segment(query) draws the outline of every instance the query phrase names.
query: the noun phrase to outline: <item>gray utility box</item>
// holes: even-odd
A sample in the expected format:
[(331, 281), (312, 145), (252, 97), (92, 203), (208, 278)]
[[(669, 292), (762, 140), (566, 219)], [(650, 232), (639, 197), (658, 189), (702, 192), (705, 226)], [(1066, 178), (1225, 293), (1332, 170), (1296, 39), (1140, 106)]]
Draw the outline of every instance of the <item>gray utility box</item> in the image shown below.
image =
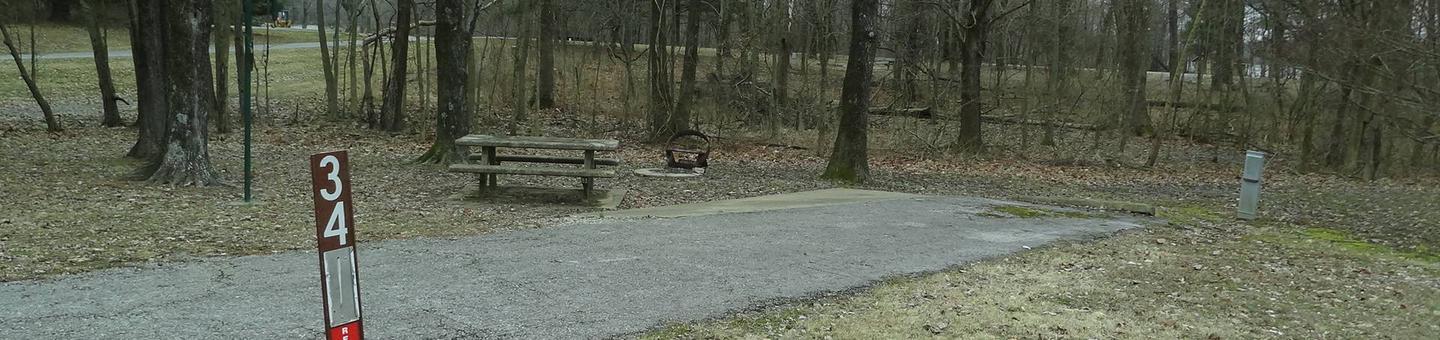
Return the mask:
[(1237, 214), (1239, 218), (1247, 220), (1254, 220), (1257, 216), (1258, 201), (1261, 190), (1263, 167), (1266, 155), (1263, 151), (1248, 151), (1245, 158), (1244, 169), (1241, 178), (1241, 185), (1240, 196)]

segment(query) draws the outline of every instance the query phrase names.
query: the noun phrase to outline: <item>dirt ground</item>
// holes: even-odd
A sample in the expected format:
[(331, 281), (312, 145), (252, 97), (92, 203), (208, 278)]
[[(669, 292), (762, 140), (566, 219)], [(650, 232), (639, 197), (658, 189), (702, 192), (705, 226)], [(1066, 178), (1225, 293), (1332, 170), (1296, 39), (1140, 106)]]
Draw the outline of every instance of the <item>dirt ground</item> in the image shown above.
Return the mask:
[[(1016, 198), (1050, 196), (1131, 201), (1157, 205), (1168, 223), (1090, 243), (1066, 244), (941, 272), (887, 281), (866, 289), (813, 300), (785, 301), (718, 320), (670, 325), (641, 336), (658, 338), (948, 336), (1039, 337), (1284, 337), (1289, 338), (1420, 337), (1440, 321), (1440, 263), (1436, 256), (1437, 190), (1432, 182), (1359, 182), (1322, 175), (1297, 174), (1275, 165), (1267, 175), (1263, 219), (1249, 224), (1231, 219), (1238, 163), (1176, 162), (1151, 169), (1096, 162), (959, 157), (927, 159), (886, 151), (873, 160), (875, 179), (863, 188), (926, 194)], [(355, 125), (266, 123), (256, 134), (256, 205), (240, 205), (238, 135), (220, 135), (212, 144), (212, 158), (232, 187), (174, 188), (130, 180), (136, 162), (122, 158), (134, 134), (130, 129), (75, 128), (59, 134), (19, 129), (2, 130), (3, 172), (0, 224), (0, 281), (30, 280), (111, 267), (185, 260), (192, 257), (261, 254), (313, 247), (306, 156), (317, 151), (349, 149), (352, 156), (358, 231), (362, 240), (457, 236), (543, 226), (548, 220), (592, 210), (565, 202), (528, 201), (488, 202), (456, 199), (472, 178), (446, 173), (440, 166), (409, 164), (426, 146), (423, 135), (379, 136)], [(834, 187), (815, 178), (824, 162), (810, 150), (763, 145), (738, 134), (721, 140), (714, 167), (700, 179), (656, 179), (627, 176), (601, 182), (601, 187), (630, 189), (621, 208), (665, 205)], [(659, 146), (638, 143), (626, 127), (608, 119), (602, 129), (622, 137), (623, 171), (660, 165)], [(547, 134), (579, 134), (580, 119), (553, 112), (543, 117)], [(507, 185), (575, 186), (569, 179), (506, 178)], [(1202, 147), (1176, 143), (1166, 147), (1179, 155)]]

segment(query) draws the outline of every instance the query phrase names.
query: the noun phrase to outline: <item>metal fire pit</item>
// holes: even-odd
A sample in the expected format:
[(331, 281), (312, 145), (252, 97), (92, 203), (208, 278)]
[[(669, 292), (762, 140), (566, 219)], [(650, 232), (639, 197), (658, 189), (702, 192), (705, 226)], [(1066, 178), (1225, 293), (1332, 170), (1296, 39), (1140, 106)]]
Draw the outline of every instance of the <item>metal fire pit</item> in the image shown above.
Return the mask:
[[(669, 139), (665, 152), (666, 168), (648, 168), (635, 170), (635, 174), (650, 177), (669, 177), (673, 178), (694, 177), (701, 175), (705, 172), (712, 149), (711, 143), (708, 136), (696, 130), (685, 130), (676, 134)], [(701, 143), (685, 143), (686, 139), (697, 140)]]
[[(665, 155), (667, 167), (679, 169), (689, 169), (704, 168), (708, 166), (708, 160), (712, 149), (710, 139), (704, 134), (695, 130), (684, 130), (676, 134), (669, 139)], [(696, 146), (691, 146), (681, 145), (686, 137), (695, 137), (702, 141), (704, 145)]]

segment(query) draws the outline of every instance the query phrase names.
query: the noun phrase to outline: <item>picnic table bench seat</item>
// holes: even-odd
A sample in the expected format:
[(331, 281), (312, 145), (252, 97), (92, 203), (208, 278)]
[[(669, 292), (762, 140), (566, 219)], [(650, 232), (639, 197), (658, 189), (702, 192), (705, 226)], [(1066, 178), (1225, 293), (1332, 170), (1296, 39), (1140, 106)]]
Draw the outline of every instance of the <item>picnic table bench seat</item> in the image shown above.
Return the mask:
[[(547, 155), (496, 155), (495, 160), (502, 162), (546, 163), (557, 164), (569, 164), (584, 165), (584, 159), (579, 157), (551, 156)], [(619, 166), (620, 160), (615, 158), (594, 158), (594, 164), (604, 166)], [(484, 155), (480, 153), (469, 154), (469, 159), (473, 161), (480, 161), (484, 160)]]
[(517, 175), (553, 176), (566, 177), (601, 178), (612, 178), (618, 176), (614, 170), (602, 169), (568, 168), (540, 167), (509, 166), (499, 165), (464, 164), (455, 164), (448, 167), (451, 172), (473, 173), (482, 174)]

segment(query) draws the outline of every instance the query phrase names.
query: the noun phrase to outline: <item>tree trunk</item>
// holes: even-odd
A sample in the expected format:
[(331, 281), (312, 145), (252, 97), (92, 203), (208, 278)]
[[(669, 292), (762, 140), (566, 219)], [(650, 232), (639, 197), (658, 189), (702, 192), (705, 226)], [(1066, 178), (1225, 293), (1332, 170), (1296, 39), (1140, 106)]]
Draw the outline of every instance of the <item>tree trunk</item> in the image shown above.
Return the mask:
[[(383, 54), (383, 40), (377, 40), (373, 46), (362, 44), (360, 47), (364, 56), (364, 87), (362, 95), (362, 106), (364, 121), (372, 128), (380, 128), (381, 124), (375, 104), (375, 99), (373, 88), (374, 78), (377, 62), (378, 56)], [(382, 24), (377, 5), (376, 0), (369, 0), (368, 3), (374, 24), (373, 25), (377, 29), (383, 26)], [(382, 74), (384, 72), (383, 65), (379, 68)], [(382, 85), (389, 82), (383, 82)]]
[(347, 58), (347, 68), (349, 73), (348, 77), (349, 85), (347, 89), (347, 104), (345, 112), (347, 117), (354, 117), (360, 110), (359, 98), (357, 95), (358, 86), (356, 61), (357, 57), (358, 22), (363, 8), (357, 1), (352, 1), (348, 7), (349, 24), (348, 29), (349, 38)]
[[(1149, 9), (1147, 4), (1153, 0), (1116, 0), (1121, 8), (1119, 12), (1121, 24), (1118, 53), (1121, 63), (1122, 83), (1125, 114), (1122, 119), (1122, 126), (1127, 127), (1123, 133), (1129, 135), (1138, 135), (1150, 129), (1151, 122), (1146, 101), (1147, 66), (1150, 60)], [(1124, 142), (1121, 146), (1123, 154)]]
[(685, 39), (686, 48), (683, 61), (680, 90), (675, 111), (671, 118), (671, 131), (678, 131), (688, 130), (691, 113), (691, 104), (694, 97), (698, 59), (700, 15), (702, 8), (702, 0), (688, 0)]
[[(1055, 112), (1062, 112), (1062, 107), (1068, 99), (1069, 84), (1067, 78), (1070, 74), (1071, 68), (1070, 54), (1072, 27), (1069, 20), (1071, 0), (1054, 0), (1051, 6), (1050, 16), (1054, 26), (1050, 49), (1047, 83), (1047, 89), (1053, 99), (1050, 104), (1051, 109), (1047, 110), (1050, 120), (1054, 120)], [(1046, 125), (1040, 145), (1055, 146), (1055, 127)]]
[[(300, 0), (297, 7), (301, 9), (301, 12), (298, 18), (299, 20), (295, 21), (295, 23), (298, 23), (300, 28), (305, 28), (308, 18), (309, 0)], [(319, 1), (324, 1), (322, 0), (316, 0)]]
[[(819, 71), (818, 98), (829, 98), (830, 80), (830, 64), (833, 53), (833, 49), (831, 33), (833, 29), (833, 15), (830, 11), (835, 5), (834, 0), (816, 0), (822, 2), (816, 7), (824, 11), (817, 34), (817, 47), (820, 51), (819, 57)], [(814, 149), (817, 156), (824, 156), (831, 151), (830, 144), (834, 140), (831, 136), (836, 123), (836, 114), (832, 111), (827, 110), (821, 112), (816, 131), (816, 140)]]
[(715, 58), (714, 80), (720, 80), (727, 79), (724, 70), (725, 61), (732, 57), (733, 49), (731, 40), (730, 27), (735, 17), (734, 10), (731, 5), (731, 1), (721, 0), (716, 6), (719, 12), (718, 24), (716, 24), (714, 33), (716, 38), (717, 50), (717, 54)]
[(19, 54), (19, 50), (15, 47), (7, 26), (0, 23), (0, 34), (3, 34), (3, 40), (17, 66), (19, 72), (33, 98), (41, 109), (48, 130), (52, 132), (57, 132), (63, 130), (48, 101), (44, 98), (30, 72), (26, 70), (23, 60)]
[(783, 107), (788, 101), (789, 81), (793, 50), (788, 37), (788, 33), (786, 38), (780, 38), (780, 47), (776, 69), (776, 89), (775, 87), (776, 102)]
[(923, 35), (923, 6), (920, 1), (904, 0), (897, 3), (899, 15), (897, 24), (896, 59), (895, 72), (898, 97), (904, 102), (918, 103), (920, 99), (916, 83), (920, 75), (923, 61), (922, 54), (924, 47), (924, 41), (930, 38)]
[(399, 0), (397, 4), (396, 21), (396, 32), (394, 40), (392, 41), (391, 70), (384, 94), (384, 98), (381, 110), (381, 128), (387, 131), (395, 133), (403, 131), (405, 126), (405, 94), (407, 70), (407, 61), (410, 32), (410, 24), (414, 0)]
[(960, 131), (957, 145), (961, 150), (969, 152), (983, 152), (983, 141), (981, 125), (981, 75), (983, 56), (991, 20), (989, 14), (993, 0), (972, 0), (967, 12), (963, 16), (960, 29), (962, 36), (960, 57), (962, 66), (960, 97), (961, 102), (960, 113)]
[(217, 132), (223, 134), (231, 132), (228, 114), (228, 64), (230, 47), (229, 43), (232, 39), (234, 25), (230, 23), (240, 16), (234, 14), (232, 10), (225, 7), (236, 3), (229, 1), (216, 1), (221, 7), (215, 10), (215, 31), (212, 38), (215, 47), (214, 51), (215, 69), (214, 96), (213, 108)]
[(1243, 0), (1206, 0), (1211, 9), (1208, 17), (1213, 18), (1213, 37), (1212, 42), (1215, 55), (1213, 59), (1214, 65), (1211, 81), (1212, 90), (1223, 91), (1233, 85), (1236, 73), (1243, 70), (1238, 70), (1240, 58), (1239, 52), (1243, 47), (1244, 21), (1245, 10)]
[(540, 0), (538, 13), (540, 26), (538, 39), (537, 90), (536, 96), (539, 108), (549, 108), (555, 105), (554, 95), (555, 91), (555, 62), (554, 51), (557, 38), (556, 31), (557, 27), (556, 12), (554, 6), (554, 0)]
[(1356, 66), (1348, 62), (1341, 68), (1345, 69), (1343, 78), (1339, 81), (1341, 88), (1341, 95), (1337, 104), (1328, 142), (1327, 152), (1323, 163), (1329, 168), (1338, 169), (1344, 165), (1346, 157), (1345, 121), (1351, 119), (1349, 111), (1353, 104), (1353, 82)]
[(435, 140), (428, 152), (416, 161), (447, 164), (467, 162), (466, 148), (456, 146), (454, 140), (469, 134), (473, 116), (467, 101), (469, 85), (469, 67), (466, 56), (471, 52), (471, 39), (463, 24), (465, 16), (465, 0), (438, 0), (435, 5), (436, 22), (434, 43), (436, 55), (437, 109)]
[(164, 155), (147, 167), (149, 182), (188, 186), (203, 186), (221, 184), (221, 179), (211, 166), (208, 151), (208, 114), (212, 109), (213, 91), (209, 58), (212, 2), (203, 0), (167, 1), (160, 15), (165, 26), (162, 56), (165, 66), (165, 87), (168, 131)]
[(87, 25), (87, 32), (89, 36), (101, 94), (102, 113), (102, 120), (101, 125), (105, 127), (119, 127), (125, 125), (119, 114), (118, 106), (116, 102), (115, 90), (109, 65), (108, 54), (108, 48), (105, 35), (101, 32), (100, 23), (103, 11), (101, 6), (104, 2), (96, 0), (91, 0), (88, 4), (89, 19)]
[(840, 121), (832, 151), (825, 171), (821, 177), (827, 179), (861, 184), (869, 178), (868, 157), (868, 113), (870, 105), (870, 86), (873, 70), (874, 51), (878, 35), (877, 28), (879, 0), (851, 0), (851, 32), (849, 42), (849, 60), (847, 64), (840, 103)]
[[(239, 10), (235, 10), (229, 14), (232, 32), (230, 36), (232, 40), (235, 64), (235, 73), (239, 75), (256, 69), (256, 65), (253, 51), (250, 51), (248, 55), (243, 51), (245, 46), (244, 35), (245, 30), (243, 13)], [(254, 88), (257, 87), (259, 79), (252, 72), (250, 78), (252, 91), (250, 100), (252, 104), (251, 117), (255, 117), (255, 111), (253, 106), (255, 94)], [(223, 79), (226, 77), (221, 77), (217, 75), (217, 79)], [(253, 49), (254, 41), (252, 40), (251, 44)], [(237, 79), (237, 88), (239, 85), (239, 79)], [(229, 125), (227, 119), (225, 124)], [(268, 86), (268, 76), (266, 80)]]
[(1175, 69), (1180, 69), (1178, 75), (1183, 76), (1187, 68), (1184, 59), (1180, 58), (1182, 46), (1179, 27), (1179, 8), (1182, 0), (1167, 0), (1166, 18), (1167, 52), (1169, 67), (1172, 75), (1176, 75)]
[(672, 88), (669, 64), (664, 50), (667, 45), (665, 11), (660, 1), (651, 1), (650, 32), (650, 47), (647, 51), (650, 93), (650, 100), (647, 110), (647, 122), (648, 138), (652, 141), (660, 141), (670, 137), (675, 131), (670, 131), (670, 115), (672, 95)]
[(325, 85), (326, 107), (326, 118), (333, 120), (338, 118), (338, 89), (337, 76), (332, 61), (330, 47), (326, 31), (326, 15), (324, 6), (325, 0), (316, 0), (317, 18), (319, 22), (318, 27), (318, 34)]
[(47, 21), (60, 23), (69, 22), (72, 20), (73, 8), (76, 0), (50, 0)]
[(789, 40), (791, 36), (790, 31), (790, 23), (789, 0), (780, 0), (775, 3), (777, 20), (776, 25), (778, 26), (773, 32), (779, 36), (776, 53), (775, 78), (775, 86), (774, 90), (775, 102), (778, 106), (774, 108), (776, 114), (772, 115), (774, 122), (779, 120), (779, 113), (785, 111), (781, 109), (786, 105), (788, 98), (789, 72), (790, 74), (792, 47)]
[(132, 1), (130, 5), (130, 35), (136, 81), (137, 128), (138, 128), (137, 140), (128, 153), (127, 157), (145, 160), (152, 160), (159, 157), (164, 147), (166, 113), (164, 78), (164, 69), (162, 49), (164, 24), (159, 18), (163, 6), (157, 2), (147, 1)]
[[(512, 65), (512, 119), (509, 129), (510, 135), (531, 134), (528, 113), (529, 108), (527, 78), (526, 73), (530, 43), (530, 28), (533, 27), (526, 19), (517, 20), (517, 28), (516, 41), (518, 45), (514, 50)], [(528, 11), (527, 7), (521, 11)]]

